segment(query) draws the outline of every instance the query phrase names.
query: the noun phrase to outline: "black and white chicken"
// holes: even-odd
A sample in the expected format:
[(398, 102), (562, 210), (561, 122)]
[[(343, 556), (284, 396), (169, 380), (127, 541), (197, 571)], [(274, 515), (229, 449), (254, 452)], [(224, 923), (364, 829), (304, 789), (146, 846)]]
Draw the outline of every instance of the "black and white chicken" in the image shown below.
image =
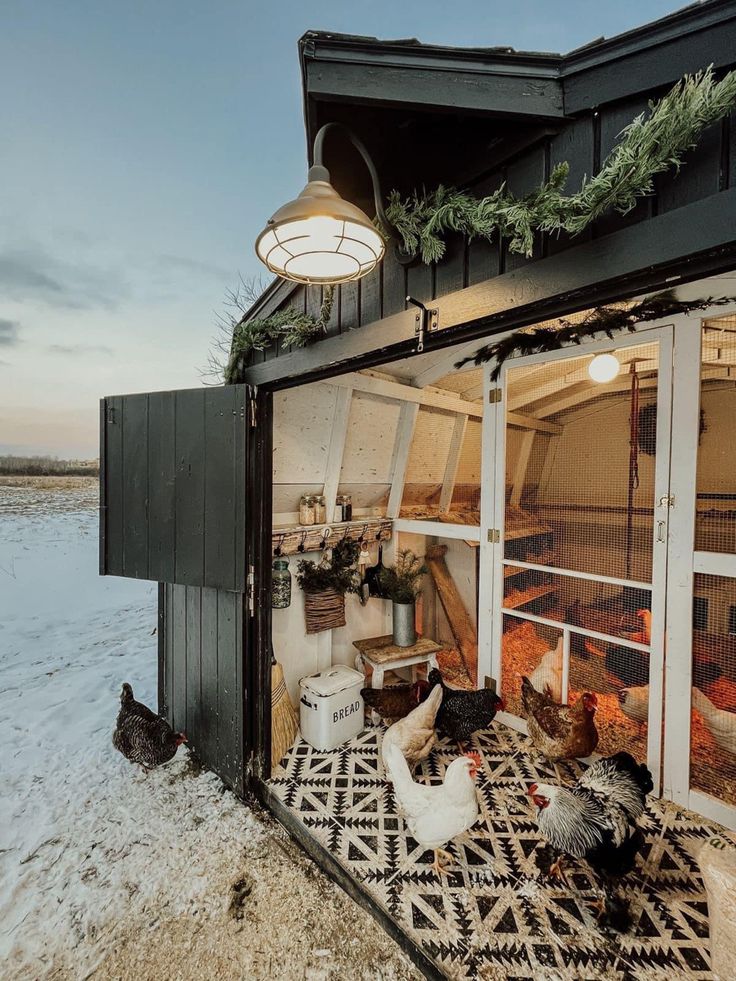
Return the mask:
[(113, 745), (130, 761), (139, 765), (146, 771), (171, 760), (175, 755), (179, 746), (187, 741), (183, 733), (175, 732), (164, 719), (154, 713), (147, 707), (134, 699), (132, 687), (124, 682), (120, 697), (120, 708), (112, 738)]
[(564, 857), (584, 859), (601, 879), (604, 887), (604, 898), (595, 904), (601, 922), (623, 930), (628, 922), (628, 913), (611, 893), (613, 881), (631, 871), (644, 838), (636, 824), (644, 812), (646, 795), (654, 789), (651, 774), (645, 765), (637, 763), (629, 753), (621, 752), (613, 756), (601, 759), (592, 764), (572, 787), (567, 787), (536, 783), (529, 785), (528, 793), (537, 808), (537, 819), (539, 830), (558, 857), (548, 868), (550, 874), (564, 879), (562, 863)]

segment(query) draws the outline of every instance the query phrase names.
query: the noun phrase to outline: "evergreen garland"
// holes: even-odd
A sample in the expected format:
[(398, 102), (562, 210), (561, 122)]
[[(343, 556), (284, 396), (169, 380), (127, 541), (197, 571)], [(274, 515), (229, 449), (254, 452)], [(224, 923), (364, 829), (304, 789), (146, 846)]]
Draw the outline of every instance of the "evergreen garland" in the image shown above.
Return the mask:
[(555, 167), (547, 183), (520, 199), (502, 188), (482, 199), (464, 191), (442, 186), (403, 199), (397, 190), (391, 192), (386, 214), (403, 241), (405, 252), (418, 254), (426, 264), (440, 260), (445, 252), (444, 234), (456, 232), (470, 238), (492, 239), (495, 234), (508, 239), (510, 251), (531, 256), (535, 231), (578, 234), (605, 212), (614, 209), (624, 214), (635, 206), (637, 199), (653, 192), (655, 176), (672, 167), (679, 169), (686, 151), (695, 146), (703, 130), (727, 114), (736, 104), (736, 72), (729, 72), (720, 82), (716, 82), (711, 68), (681, 79), (658, 103), (650, 103), (648, 116), (643, 112), (620, 133), (618, 142), (597, 175), (583, 181), (581, 189), (572, 195), (563, 194), (569, 171), (567, 162)]
[(672, 291), (663, 291), (625, 308), (608, 306), (594, 308), (578, 324), (561, 318), (554, 327), (546, 326), (519, 330), (498, 341), (480, 348), (475, 354), (456, 363), (455, 367), (459, 368), (470, 362), (480, 365), (494, 359), (496, 363), (491, 374), (491, 380), (497, 381), (503, 364), (508, 358), (558, 350), (571, 344), (580, 344), (585, 339), (601, 333), (612, 339), (615, 333), (625, 330), (634, 333), (637, 324), (671, 316), (728, 304), (736, 303), (736, 297), (704, 298), (692, 301), (681, 301), (676, 299)]
[(262, 350), (280, 340), (282, 348), (293, 347), (303, 347), (323, 333), (330, 318), (334, 299), (334, 287), (327, 285), (324, 289), (322, 304), (317, 318), (290, 308), (279, 310), (267, 317), (239, 321), (234, 327), (229, 359), (225, 370), (224, 379), (226, 384), (237, 384), (242, 378), (247, 358), (253, 350)]

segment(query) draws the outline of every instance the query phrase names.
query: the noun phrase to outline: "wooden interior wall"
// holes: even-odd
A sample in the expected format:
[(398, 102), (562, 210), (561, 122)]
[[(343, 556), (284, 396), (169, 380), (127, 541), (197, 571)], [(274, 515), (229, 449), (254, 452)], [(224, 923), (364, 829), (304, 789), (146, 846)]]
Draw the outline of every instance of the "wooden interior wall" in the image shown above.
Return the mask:
[(164, 631), (160, 647), (160, 675), (162, 683), (161, 706), (164, 715), (175, 730), (185, 732), (191, 748), (199, 759), (240, 796), (244, 794), (245, 753), (244, 736), (243, 622), (244, 594), (217, 589), (166, 584), (160, 594), (161, 609), (159, 619)]

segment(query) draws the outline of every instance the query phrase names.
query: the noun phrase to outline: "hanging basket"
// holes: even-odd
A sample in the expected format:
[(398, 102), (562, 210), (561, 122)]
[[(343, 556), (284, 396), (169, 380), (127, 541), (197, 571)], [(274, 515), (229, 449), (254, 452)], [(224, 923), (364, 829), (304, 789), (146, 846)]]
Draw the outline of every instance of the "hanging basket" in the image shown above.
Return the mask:
[(306, 634), (313, 634), (339, 627), (346, 626), (344, 594), (332, 589), (328, 589), (318, 592), (305, 592), (305, 612)]

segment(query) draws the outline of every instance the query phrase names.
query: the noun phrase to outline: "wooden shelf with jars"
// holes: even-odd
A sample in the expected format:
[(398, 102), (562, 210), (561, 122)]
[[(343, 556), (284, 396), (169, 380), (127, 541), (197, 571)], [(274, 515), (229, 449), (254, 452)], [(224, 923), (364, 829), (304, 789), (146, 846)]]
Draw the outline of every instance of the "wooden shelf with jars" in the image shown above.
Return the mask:
[(272, 555), (277, 557), (316, 551), (333, 547), (342, 540), (363, 541), (368, 544), (375, 542), (391, 540), (393, 532), (393, 521), (385, 518), (367, 517), (347, 522), (336, 522), (320, 524), (275, 526), (272, 531)]

